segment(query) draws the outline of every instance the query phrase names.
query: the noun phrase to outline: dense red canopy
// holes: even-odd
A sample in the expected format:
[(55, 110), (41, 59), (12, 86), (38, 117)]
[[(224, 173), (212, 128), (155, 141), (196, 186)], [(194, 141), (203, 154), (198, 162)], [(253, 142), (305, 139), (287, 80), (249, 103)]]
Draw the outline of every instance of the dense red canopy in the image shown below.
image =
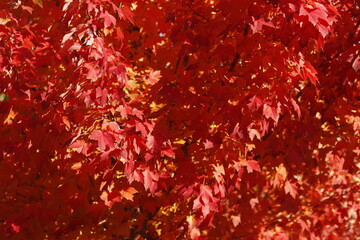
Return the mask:
[(230, 0), (137, 1), (127, 0), (2, 0), (0, 6), (0, 235), (12, 239), (294, 239), (355, 239), (360, 236), (360, 189), (359, 132), (360, 6), (357, 0), (270, 1)]

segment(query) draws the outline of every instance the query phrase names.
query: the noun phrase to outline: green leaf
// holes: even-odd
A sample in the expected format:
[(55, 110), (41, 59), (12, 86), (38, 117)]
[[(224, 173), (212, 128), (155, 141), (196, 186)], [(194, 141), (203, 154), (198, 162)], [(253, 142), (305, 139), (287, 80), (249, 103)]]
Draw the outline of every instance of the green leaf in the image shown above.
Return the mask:
[(0, 93), (0, 102), (1, 102), (5, 101), (9, 99), (9, 95), (4, 93)]

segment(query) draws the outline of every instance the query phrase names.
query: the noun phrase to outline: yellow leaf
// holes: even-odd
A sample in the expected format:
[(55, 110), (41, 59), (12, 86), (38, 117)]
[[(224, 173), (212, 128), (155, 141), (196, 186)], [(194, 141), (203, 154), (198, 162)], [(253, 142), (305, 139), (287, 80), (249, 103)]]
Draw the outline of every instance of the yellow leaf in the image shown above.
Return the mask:
[(10, 21), (12, 21), (8, 18), (0, 18), (0, 25), (5, 25)]
[(131, 187), (127, 188), (129, 189), (123, 190), (121, 192), (122, 197), (123, 197), (128, 200), (133, 201), (133, 195), (138, 192), (135, 188)]
[(81, 162), (77, 162), (79, 163), (74, 163), (76, 164), (72, 165), (71, 169), (74, 170), (79, 170), (81, 168), (82, 164)]
[(42, 0), (33, 0), (33, 2), (42, 8), (43, 8)]
[(7, 117), (4, 121), (4, 124), (12, 124), (12, 120), (16, 117), (18, 113), (13, 111), (13, 108), (11, 108)]

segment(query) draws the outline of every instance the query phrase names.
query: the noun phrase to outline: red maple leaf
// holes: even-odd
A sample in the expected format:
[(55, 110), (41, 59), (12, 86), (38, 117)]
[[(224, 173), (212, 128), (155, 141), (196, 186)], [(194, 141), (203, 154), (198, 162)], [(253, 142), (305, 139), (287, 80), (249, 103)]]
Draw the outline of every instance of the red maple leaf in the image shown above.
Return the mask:
[(269, 118), (273, 119), (275, 122), (276, 123), (277, 123), (279, 118), (279, 114), (277, 108), (275, 107), (273, 107), (267, 104), (264, 104), (263, 108), (263, 112), (264, 116), (268, 119)]
[(113, 16), (107, 11), (104, 12), (100, 14), (100, 18), (103, 18), (104, 20), (104, 27), (106, 28), (110, 27), (111, 24), (116, 25), (116, 18)]
[(149, 73), (149, 77), (145, 80), (146, 84), (153, 85), (158, 82), (161, 77), (162, 77), (160, 71), (152, 71)]
[(260, 166), (258, 162), (254, 160), (247, 160), (246, 163), (247, 167), (247, 171), (250, 173), (254, 171), (253, 170), (260, 172), (261, 172), (261, 170)]
[(98, 147), (100, 151), (104, 151), (108, 149), (113, 149), (115, 145), (114, 141), (115, 141), (114, 137), (109, 133), (108, 132), (104, 132), (100, 130), (93, 130), (90, 136), (91, 141), (92, 140), (96, 140), (98, 143)]
[(285, 183), (284, 190), (285, 188), (285, 193), (290, 194), (295, 200), (297, 193), (298, 195), (297, 189), (298, 189), (296, 185), (297, 184), (291, 183), (288, 181), (286, 181)]
[(302, 5), (301, 7), (300, 5), (300, 10), (299, 15), (302, 16), (307, 16), (310, 22), (315, 26), (316, 26), (320, 18), (321, 19), (326, 20), (328, 16), (327, 11), (323, 6), (324, 5), (318, 4), (323, 7), (319, 8), (312, 9), (306, 8)]

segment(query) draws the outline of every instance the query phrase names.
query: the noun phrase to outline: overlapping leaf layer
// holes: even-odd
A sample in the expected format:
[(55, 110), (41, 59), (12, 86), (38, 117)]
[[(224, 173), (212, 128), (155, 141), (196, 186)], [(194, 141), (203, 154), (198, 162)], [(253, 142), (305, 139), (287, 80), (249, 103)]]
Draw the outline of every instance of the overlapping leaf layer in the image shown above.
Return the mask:
[(227, 0), (141, 1), (123, 0), (5, 0), (0, 2), (0, 194), (0, 235), (13, 239), (354, 239), (359, 236), (360, 192), (359, 131), (360, 7), (356, 0), (274, 1)]

